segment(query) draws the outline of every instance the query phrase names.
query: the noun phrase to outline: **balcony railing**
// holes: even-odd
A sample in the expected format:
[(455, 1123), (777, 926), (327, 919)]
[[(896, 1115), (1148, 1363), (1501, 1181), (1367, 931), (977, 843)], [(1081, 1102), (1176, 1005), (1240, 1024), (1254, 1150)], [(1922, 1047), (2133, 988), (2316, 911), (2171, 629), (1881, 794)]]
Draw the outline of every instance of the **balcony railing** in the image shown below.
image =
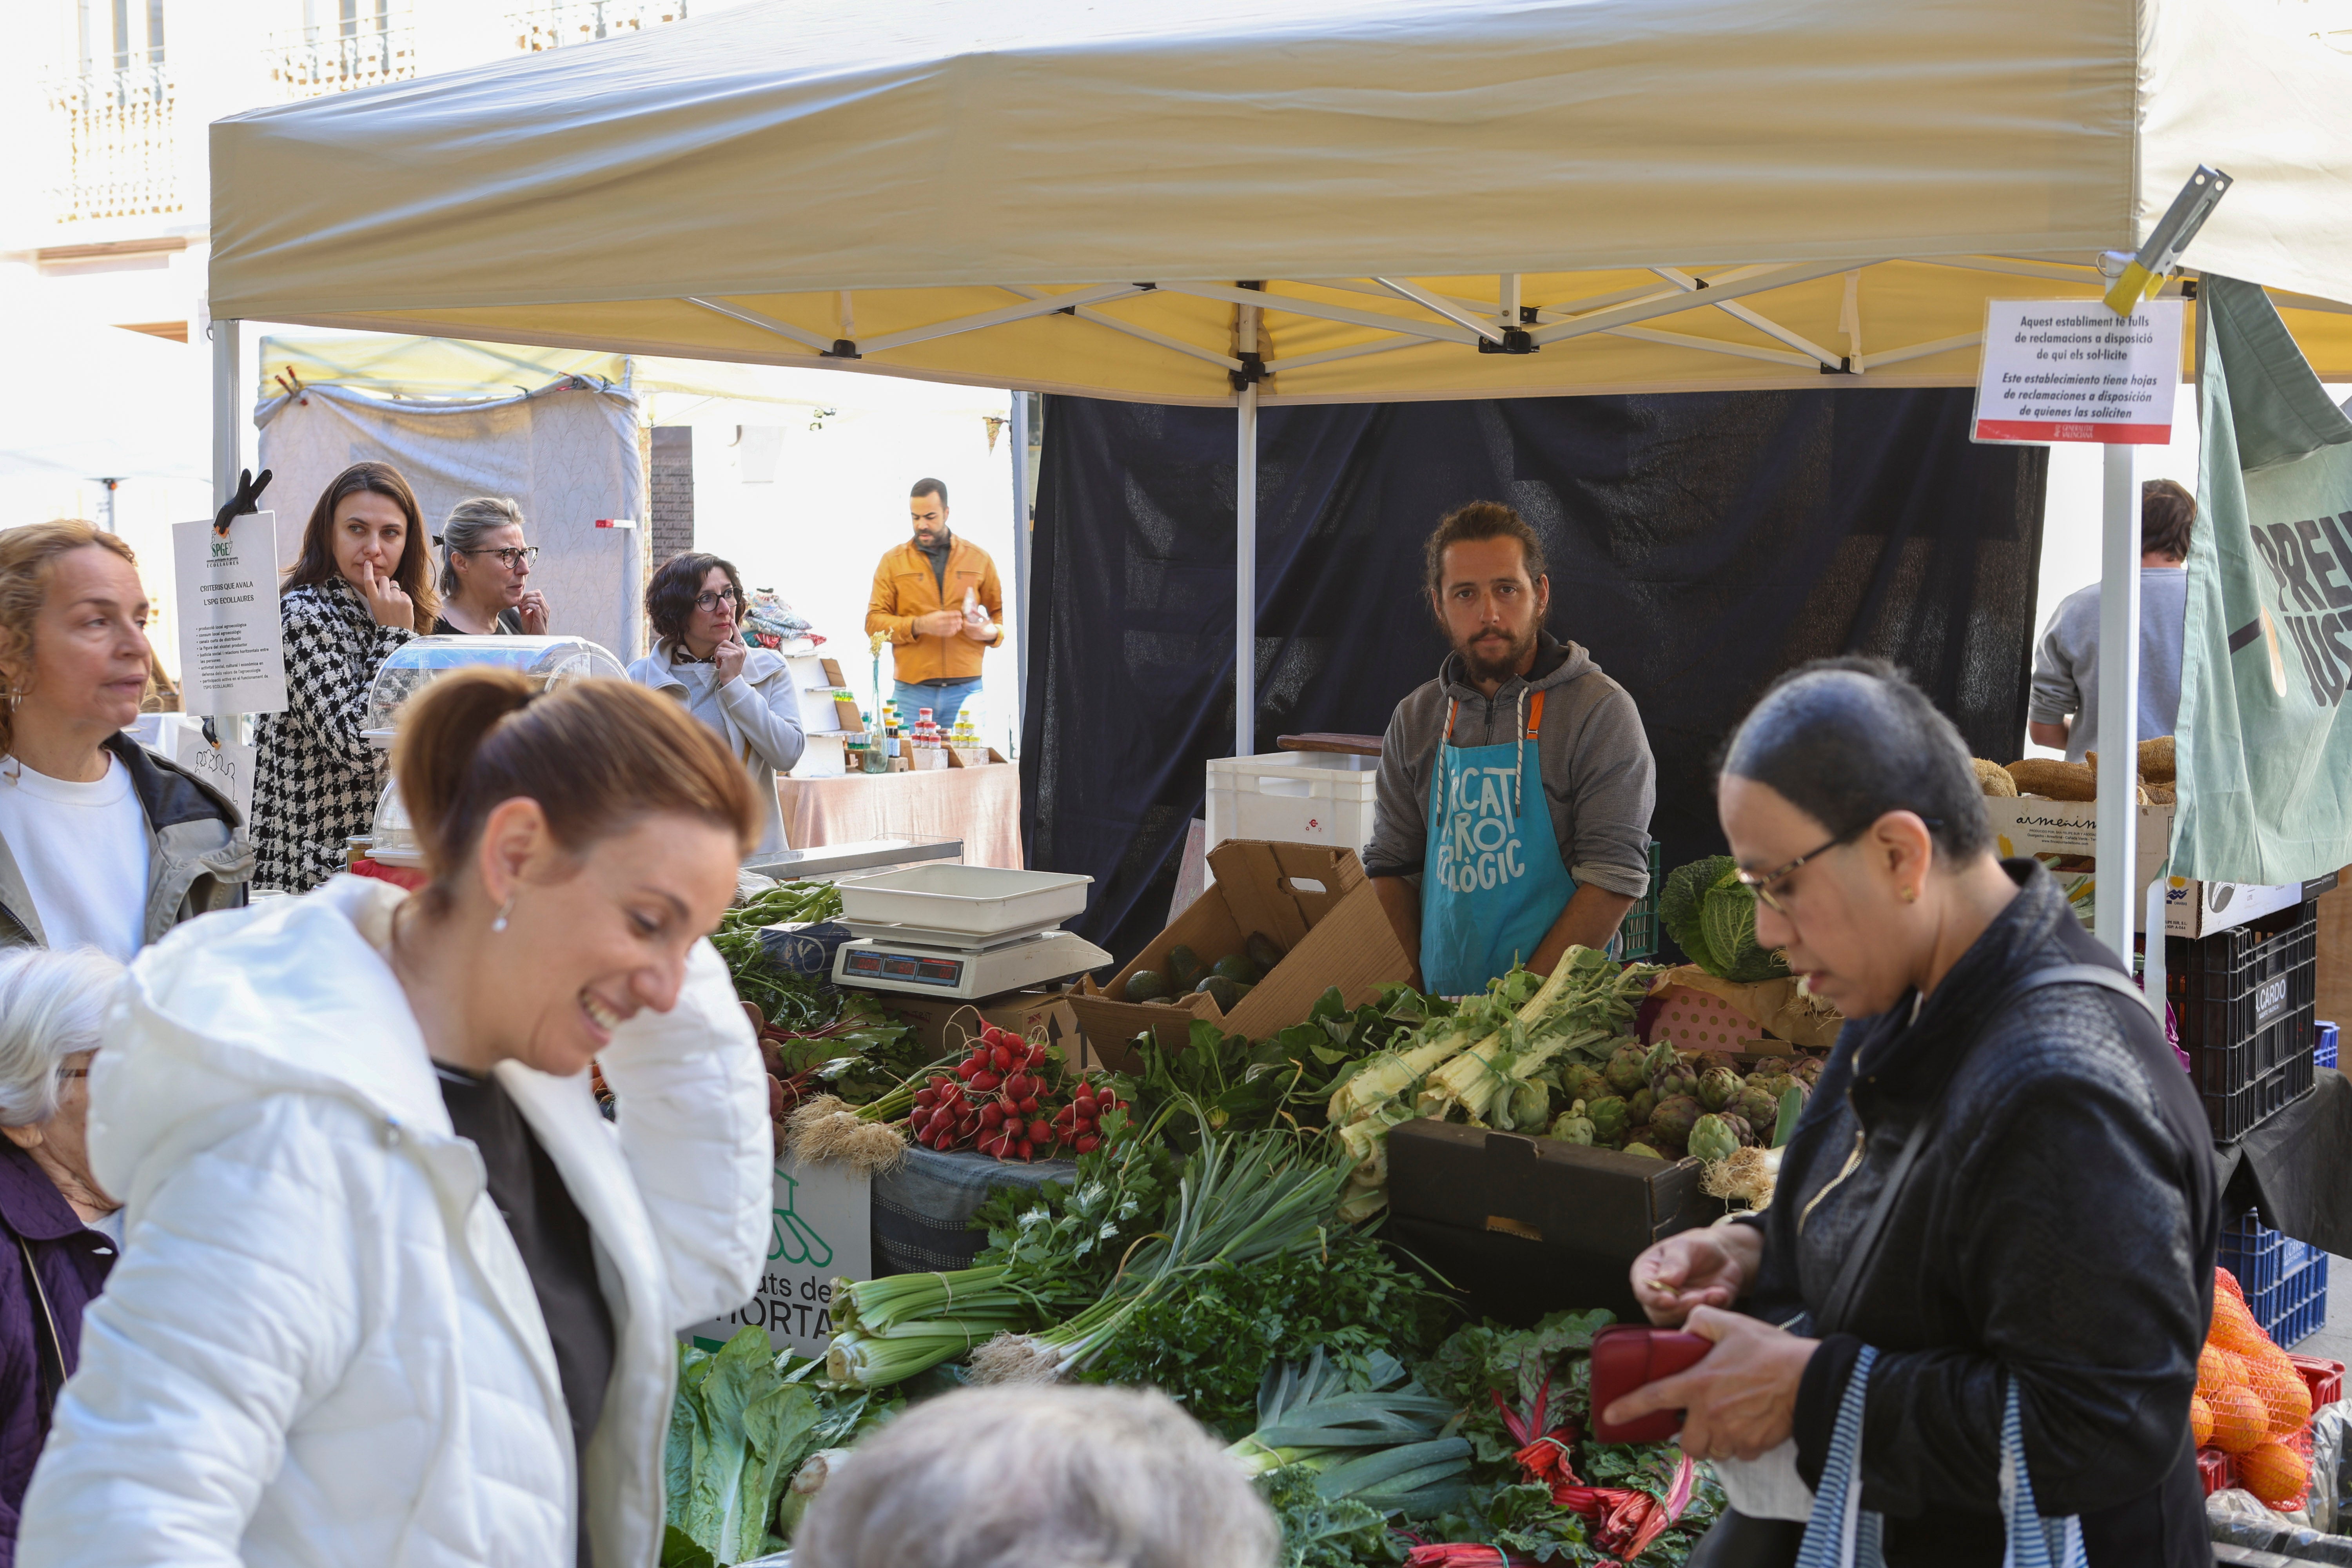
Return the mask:
[(516, 29), (517, 48), (525, 52), (538, 52), (624, 35), (687, 17), (688, 0), (542, 0), (510, 14), (509, 20)]
[(418, 69), (414, 17), (404, 10), (397, 14), (364, 16), (353, 22), (326, 24), (311, 34), (300, 29), (279, 35), (267, 49), (272, 79), (283, 97), (293, 100), (308, 99), (415, 77)]
[(171, 74), (163, 64), (144, 65), (52, 78), (47, 88), (53, 125), (60, 134), (60, 179), (52, 190), (52, 214), (59, 223), (180, 214), (184, 205), (175, 144), (176, 94)]

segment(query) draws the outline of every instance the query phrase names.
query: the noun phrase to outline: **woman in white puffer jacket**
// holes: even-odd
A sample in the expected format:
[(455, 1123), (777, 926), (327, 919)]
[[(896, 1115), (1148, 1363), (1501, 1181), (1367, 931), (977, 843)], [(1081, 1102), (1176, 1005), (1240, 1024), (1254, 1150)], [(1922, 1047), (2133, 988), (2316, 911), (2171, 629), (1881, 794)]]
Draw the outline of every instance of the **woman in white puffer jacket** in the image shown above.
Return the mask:
[[(421, 893), (341, 875), (312, 894), (188, 923), (139, 958), (92, 1074), (89, 1140), (96, 1175), (128, 1205), (125, 1253), (83, 1328), (81, 1356), (24, 1505), (21, 1568), (267, 1564), (273, 1568), (651, 1568), (664, 1519), (662, 1461), (680, 1328), (732, 1310), (753, 1294), (768, 1237), (772, 1137), (758, 1049), (707, 932), (725, 910), (755, 820), (743, 772), (714, 736), (675, 705), (620, 681), (585, 681), (541, 696), (515, 675), (470, 671), (437, 682), (404, 712), (395, 769), (433, 879)], [(619, 1100), (616, 1124), (600, 1118), (585, 1071), (595, 1058)]]

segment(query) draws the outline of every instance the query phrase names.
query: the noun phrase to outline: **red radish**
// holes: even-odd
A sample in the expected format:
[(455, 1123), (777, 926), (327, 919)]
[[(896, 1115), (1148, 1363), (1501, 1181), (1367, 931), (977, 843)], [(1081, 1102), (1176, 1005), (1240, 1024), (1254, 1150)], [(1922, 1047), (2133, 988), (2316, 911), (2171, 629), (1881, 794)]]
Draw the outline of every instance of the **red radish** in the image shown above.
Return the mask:
[(1075, 1140), (1073, 1146), (1079, 1154), (1091, 1153), (1099, 1144), (1098, 1135), (1089, 1132), (1082, 1134)]
[(1018, 1103), (1018, 1108), (1024, 1114), (1034, 1114), (1038, 1109), (1038, 1100), (1034, 1095), (1022, 1099)]
[(1051, 1141), (1051, 1129), (1044, 1120), (1034, 1120), (1029, 1122), (1025, 1130), (1025, 1141), (1034, 1143), (1045, 1143)]
[(1034, 1156), (1033, 1147), (1030, 1142), (1024, 1140), (1018, 1143), (1017, 1148), (1019, 1158), (1025, 1162), (1033, 1160)]
[(973, 1089), (985, 1092), (997, 1089), (1003, 1080), (995, 1073), (989, 1071), (982, 1071), (974, 1073), (970, 1081)]
[(980, 1119), (982, 1124), (993, 1128), (1003, 1123), (1006, 1119), (1003, 1108), (996, 1104), (991, 1104), (984, 1107), (980, 1113)]

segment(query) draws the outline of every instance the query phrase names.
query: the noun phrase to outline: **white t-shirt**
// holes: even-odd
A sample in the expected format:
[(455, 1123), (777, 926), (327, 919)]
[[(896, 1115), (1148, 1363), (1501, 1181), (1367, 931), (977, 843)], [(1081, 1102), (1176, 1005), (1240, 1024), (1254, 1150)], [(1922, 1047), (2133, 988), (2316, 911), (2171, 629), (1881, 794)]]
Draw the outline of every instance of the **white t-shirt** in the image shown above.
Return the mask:
[(110, 753), (105, 776), (88, 784), (56, 779), (0, 758), (0, 835), (29, 891), (47, 944), (54, 950), (86, 944), (127, 963), (142, 946), (149, 885), (149, 835), (144, 814), (127, 770)]

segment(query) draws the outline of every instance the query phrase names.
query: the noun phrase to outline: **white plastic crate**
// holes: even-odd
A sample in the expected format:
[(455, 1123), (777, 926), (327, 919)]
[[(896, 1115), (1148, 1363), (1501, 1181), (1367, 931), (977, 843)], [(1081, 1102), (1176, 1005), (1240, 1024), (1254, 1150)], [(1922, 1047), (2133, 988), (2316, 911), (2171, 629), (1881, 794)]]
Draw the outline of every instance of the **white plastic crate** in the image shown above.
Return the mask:
[(1338, 752), (1278, 752), (1261, 755), (1211, 760), (1207, 765), (1206, 849), (1231, 839), (1284, 841), (1344, 847), (1360, 852), (1371, 836), (1377, 758)]

